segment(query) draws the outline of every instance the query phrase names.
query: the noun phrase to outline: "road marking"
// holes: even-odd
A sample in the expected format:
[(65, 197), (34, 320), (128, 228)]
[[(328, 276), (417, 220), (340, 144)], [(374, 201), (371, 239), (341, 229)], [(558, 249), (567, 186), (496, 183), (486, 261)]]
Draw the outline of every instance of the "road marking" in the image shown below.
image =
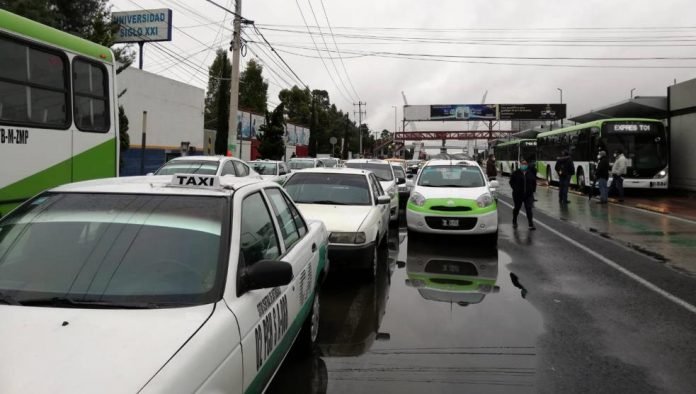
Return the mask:
[[(565, 240), (580, 249), (595, 257), (601, 261), (632, 279), (638, 283), (669, 300), (693, 313), (696, 313), (696, 306), (695, 306), (680, 298), (668, 292), (626, 269), (620, 265), (596, 252), (576, 241), (554, 229), (548, 225), (535, 219), (535, 224), (540, 225), (557, 236)], [(502, 203), (510, 208), (514, 207), (505, 201), (499, 200)]]

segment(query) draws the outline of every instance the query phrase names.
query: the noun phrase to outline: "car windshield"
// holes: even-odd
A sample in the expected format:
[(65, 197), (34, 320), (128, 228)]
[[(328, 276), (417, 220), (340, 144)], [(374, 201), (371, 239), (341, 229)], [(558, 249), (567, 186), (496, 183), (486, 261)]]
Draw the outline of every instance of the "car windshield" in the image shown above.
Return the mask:
[(66, 299), (80, 304), (127, 308), (136, 305), (169, 306), (192, 305), (214, 302), (221, 295), (222, 277), (220, 259), (221, 237), (227, 201), (222, 197), (115, 194), (47, 193), (32, 200), (0, 221), (0, 294), (8, 295), (21, 304), (51, 306), (51, 300)]
[(371, 205), (370, 193), (367, 179), (364, 175), (339, 173), (295, 173), (287, 182), (284, 186), (288, 193), (296, 203), (315, 204), (352, 205)]
[(396, 177), (399, 178), (405, 178), (405, 174), (403, 168), (400, 166), (393, 166), (393, 170)]
[(288, 162), (288, 164), (291, 169), (299, 169), (314, 168), (315, 164), (313, 160), (292, 160)]
[(446, 187), (467, 188), (484, 187), (485, 183), (483, 176), (479, 168), (475, 166), (461, 165), (446, 165), (441, 166), (427, 166), (422, 169), (418, 182), (418, 186), (435, 187)]
[(160, 168), (155, 174), (160, 175), (187, 174), (193, 174), (216, 175), (219, 165), (218, 161), (200, 160), (172, 160)]
[(373, 172), (377, 178), (381, 181), (390, 181), (394, 179), (392, 173), (390, 164), (382, 163), (356, 162), (346, 163), (346, 167), (350, 168), (363, 169), (368, 170)]
[(249, 162), (250, 166), (258, 173), (261, 175), (277, 175), (277, 164), (272, 162)]

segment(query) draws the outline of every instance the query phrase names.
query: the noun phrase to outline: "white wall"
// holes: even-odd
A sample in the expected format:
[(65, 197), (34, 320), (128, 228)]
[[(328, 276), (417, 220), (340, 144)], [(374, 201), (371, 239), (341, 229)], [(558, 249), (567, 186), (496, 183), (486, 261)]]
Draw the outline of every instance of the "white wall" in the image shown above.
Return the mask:
[(682, 115), (671, 116), (670, 143), (670, 187), (687, 190), (696, 191), (696, 156), (693, 151), (696, 146), (696, 78), (669, 87), (670, 109), (672, 113), (682, 110)]
[(147, 147), (174, 149), (179, 149), (181, 141), (187, 141), (200, 152), (204, 149), (203, 140), (204, 135), (203, 128), (204, 90), (202, 89), (131, 67), (130, 67), (117, 76), (118, 93), (128, 90), (119, 100), (129, 120), (129, 134), (131, 142), (131, 147), (139, 147), (141, 143), (142, 121), (142, 112), (147, 110)]

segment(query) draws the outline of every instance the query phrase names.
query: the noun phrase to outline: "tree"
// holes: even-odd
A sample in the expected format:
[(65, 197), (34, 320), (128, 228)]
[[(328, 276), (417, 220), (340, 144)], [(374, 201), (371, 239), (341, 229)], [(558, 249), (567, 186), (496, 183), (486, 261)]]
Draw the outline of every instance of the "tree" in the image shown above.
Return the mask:
[[(228, 148), (229, 125), (230, 103), (230, 78), (221, 78), (223, 79), (218, 79), (216, 109), (216, 132), (215, 153), (221, 155), (226, 155)], [(227, 56), (225, 51), (224, 56), (224, 61), (221, 66), (221, 75), (231, 75), (231, 66), (227, 60)]]
[(285, 131), (284, 106), (281, 102), (271, 113), (266, 110), (266, 123), (260, 127), (261, 134), (258, 137), (260, 141), (258, 150), (262, 158), (273, 160), (281, 160), (285, 153), (284, 133)]
[[(219, 48), (216, 52), (216, 56), (209, 68), (209, 75), (208, 86), (206, 92), (204, 111), (204, 128), (218, 130), (218, 120), (222, 120), (224, 123), (228, 123), (229, 111), (229, 80), (231, 77), (231, 67), (227, 55), (227, 51)], [(218, 107), (220, 103), (226, 103), (225, 110), (222, 114), (218, 114)], [(220, 93), (224, 95), (224, 101), (221, 102)]]
[(246, 69), (240, 74), (239, 95), (239, 107), (259, 113), (265, 113), (267, 110), (267, 99), (268, 83), (264, 81), (262, 74), (263, 68), (256, 60), (252, 59), (247, 63)]
[(119, 109), (118, 113), (119, 119), (119, 128), (118, 132), (119, 146), (119, 150), (121, 154), (119, 156), (119, 167), (123, 167), (123, 158), (124, 160), (123, 152), (129, 149), (130, 144), (130, 140), (128, 132), (129, 128), (129, 121), (125, 113), (125, 111), (122, 105), (119, 105)]
[(384, 140), (390, 139), (391, 135), (391, 134), (387, 129), (383, 129), (380, 135), (380, 137), (383, 141)]

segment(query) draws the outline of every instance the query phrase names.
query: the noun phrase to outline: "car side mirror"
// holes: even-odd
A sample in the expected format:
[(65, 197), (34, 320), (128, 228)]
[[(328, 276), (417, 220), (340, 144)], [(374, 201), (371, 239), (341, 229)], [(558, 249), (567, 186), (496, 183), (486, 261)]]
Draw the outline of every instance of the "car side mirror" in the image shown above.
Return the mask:
[(378, 196), (377, 203), (378, 201), (378, 205), (388, 204), (391, 202), (391, 198), (387, 195), (380, 195), (382, 196)]
[(408, 179), (413, 179), (414, 175), (410, 173), (411, 174), (409, 174), (405, 177)]
[(404, 178), (397, 178), (397, 185), (401, 185), (406, 183), (406, 179)]
[(489, 182), (491, 183), (489, 184), (491, 189), (498, 189), (499, 187), (499, 182), (497, 180), (493, 180)]
[(243, 283), (244, 287), (243, 291), (248, 291), (252, 290), (270, 288), (288, 285), (293, 280), (293, 274), (292, 267), (288, 262), (273, 260), (260, 260), (246, 269)]
[(288, 173), (282, 170), (280, 172), (279, 170), (279, 175), (285, 175)]
[(390, 341), (390, 333), (388, 333), (378, 332), (376, 335), (376, 341)]

